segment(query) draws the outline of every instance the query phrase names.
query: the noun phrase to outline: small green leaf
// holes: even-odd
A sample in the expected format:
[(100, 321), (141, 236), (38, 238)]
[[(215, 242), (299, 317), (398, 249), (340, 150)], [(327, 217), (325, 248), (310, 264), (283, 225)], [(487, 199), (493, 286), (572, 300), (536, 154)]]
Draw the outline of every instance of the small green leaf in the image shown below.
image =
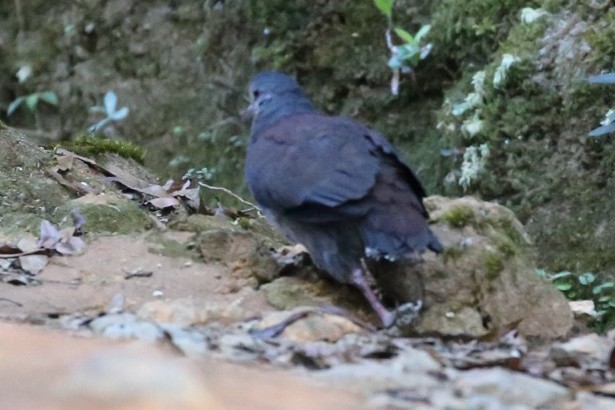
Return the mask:
[(35, 112), (38, 103), (39, 95), (35, 93), (27, 96), (25, 100), (27, 106), (31, 112)]
[(391, 19), (392, 15), (392, 9), (394, 1), (395, 0), (374, 0), (374, 2), (376, 6), (387, 18)]
[(24, 97), (19, 97), (10, 103), (7, 109), (7, 116), (10, 116), (21, 104), (24, 100)]
[(611, 124), (604, 125), (594, 129), (587, 135), (591, 137), (596, 137), (604, 135), (612, 132), (615, 131), (615, 123), (611, 123)]
[(58, 98), (56, 94), (52, 91), (44, 91), (46, 92), (39, 93), (40, 99), (46, 102), (51, 105), (56, 106), (58, 105)]
[(589, 273), (584, 273), (579, 276), (578, 280), (580, 284), (584, 285), (588, 285), (593, 282), (595, 281), (595, 276), (591, 273), (587, 272)]
[(606, 289), (610, 289), (615, 288), (615, 282), (611, 281), (607, 281), (609, 282), (605, 282), (593, 288), (592, 293), (594, 294), (598, 294), (600, 293)]
[(567, 291), (573, 288), (571, 283), (563, 282), (561, 283), (556, 283), (555, 286), (557, 289), (563, 292)]
[(419, 30), (414, 36), (416, 41), (419, 42), (420, 42), (423, 37), (430, 31), (431, 27), (431, 25), (423, 25)]
[(615, 72), (611, 72), (607, 73), (601, 74), (594, 76), (590, 76), (588, 79), (589, 82), (595, 84), (611, 84), (615, 83)]
[(388, 66), (392, 69), (397, 69), (401, 68), (404, 64), (403, 63), (400, 59), (398, 55), (394, 55), (394, 56), (390, 58), (388, 62)]
[(555, 280), (570, 276), (571, 276), (571, 272), (567, 271), (562, 271), (551, 276), (551, 280), (555, 281)]
[[(471, 108), (469, 103), (464, 101), (458, 104), (453, 105), (451, 112), (453, 116), (459, 117), (469, 109)], [(541, 269), (536, 269), (536, 274), (537, 274), (542, 277), (547, 277), (547, 275), (545, 271)]]
[(395, 33), (403, 40), (407, 43), (414, 43), (415, 39), (410, 33), (403, 29), (398, 27), (394, 28)]

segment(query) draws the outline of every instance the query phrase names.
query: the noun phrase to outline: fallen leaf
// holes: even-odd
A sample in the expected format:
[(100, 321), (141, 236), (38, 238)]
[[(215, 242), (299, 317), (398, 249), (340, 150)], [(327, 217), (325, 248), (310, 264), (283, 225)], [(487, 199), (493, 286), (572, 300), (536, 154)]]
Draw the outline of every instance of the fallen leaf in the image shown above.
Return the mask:
[(19, 262), (22, 270), (31, 274), (36, 275), (42, 271), (45, 266), (47, 266), (49, 259), (46, 255), (28, 255), (19, 257)]
[(55, 158), (58, 164), (58, 170), (63, 171), (67, 171), (71, 169), (73, 165), (75, 157), (73, 153), (69, 153), (71, 154), (63, 155), (56, 155)]
[[(35, 249), (43, 248), (46, 249), (52, 249), (59, 240), (60, 242), (61, 236), (60, 232), (57, 227), (47, 220), (42, 220), (40, 228), (40, 238), (38, 243)], [(24, 249), (20, 247), (22, 250)]]
[(57, 252), (63, 255), (72, 255), (77, 253), (85, 249), (86, 245), (84, 241), (80, 238), (74, 236), (66, 241), (61, 241), (56, 244), (54, 248)]
[(165, 197), (161, 198), (155, 198), (148, 201), (146, 202), (159, 209), (161, 209), (179, 206), (180, 202), (176, 198), (172, 197)]
[(56, 166), (51, 168), (46, 171), (52, 177), (59, 183), (65, 187), (78, 194), (86, 194), (95, 192), (95, 190), (85, 184), (79, 182), (73, 181), (68, 180), (58, 172), (60, 168)]

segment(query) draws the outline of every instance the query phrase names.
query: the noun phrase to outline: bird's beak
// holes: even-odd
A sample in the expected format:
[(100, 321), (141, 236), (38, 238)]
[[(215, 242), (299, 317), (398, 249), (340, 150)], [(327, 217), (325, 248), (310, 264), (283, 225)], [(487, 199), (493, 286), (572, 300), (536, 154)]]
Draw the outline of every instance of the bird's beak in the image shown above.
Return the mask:
[(265, 94), (261, 95), (252, 101), (252, 103), (248, 107), (242, 114), (241, 117), (242, 121), (246, 124), (259, 114), (261, 107), (270, 100), (272, 99), (272, 94)]
[(249, 124), (255, 116), (257, 107), (257, 101), (253, 101), (241, 114), (241, 120), (245, 125), (249, 125)]

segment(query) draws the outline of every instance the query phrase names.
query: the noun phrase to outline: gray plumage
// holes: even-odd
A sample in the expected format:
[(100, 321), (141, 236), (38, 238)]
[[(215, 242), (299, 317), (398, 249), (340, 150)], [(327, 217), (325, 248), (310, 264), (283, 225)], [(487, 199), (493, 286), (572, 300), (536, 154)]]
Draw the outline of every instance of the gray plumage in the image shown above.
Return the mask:
[(308, 249), (315, 264), (338, 281), (357, 285), (354, 273), (362, 269), (361, 258), (396, 260), (422, 253), (427, 249), (440, 253), (442, 246), (427, 225), (428, 214), (422, 202), (425, 193), (419, 181), (394, 148), (383, 136), (351, 119), (325, 115), (314, 108), (311, 102), (293, 78), (279, 72), (265, 72), (256, 76), (251, 83), (250, 92), (253, 102), (249, 109), (253, 115), (252, 130), (248, 147), (245, 174), (247, 183), (257, 202), (269, 219), (281, 229), (291, 240), (301, 243)]

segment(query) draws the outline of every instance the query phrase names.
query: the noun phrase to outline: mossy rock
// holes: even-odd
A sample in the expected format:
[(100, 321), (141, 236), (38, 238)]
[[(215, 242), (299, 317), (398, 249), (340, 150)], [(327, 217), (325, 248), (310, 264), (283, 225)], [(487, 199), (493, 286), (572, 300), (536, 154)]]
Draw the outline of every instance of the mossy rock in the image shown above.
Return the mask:
[[(396, 289), (398, 302), (414, 301), (411, 295), (417, 293), (413, 286), (419, 281), (423, 287), (425, 312), (410, 331), (422, 334), (480, 337), (496, 329), (520, 321), (519, 330), (526, 336), (550, 339), (566, 335), (572, 325), (572, 316), (565, 297), (548, 282), (539, 277), (535, 272), (535, 253), (531, 240), (511, 210), (494, 203), (484, 202), (471, 197), (455, 199), (433, 196), (425, 199), (433, 220), (430, 227), (444, 246), (443, 254), (424, 253), (424, 263), (416, 263), (406, 267), (402, 275), (382, 275), (378, 277), (379, 282), (385, 281), (385, 289)], [(462, 223), (450, 223), (451, 215), (463, 214)], [(404, 280), (417, 276), (421, 279)]]
[(70, 201), (56, 210), (55, 214), (57, 219), (59, 220), (70, 214), (73, 209), (76, 209), (79, 213), (85, 217), (85, 224), (83, 229), (87, 232), (96, 233), (104, 233), (125, 234), (144, 231), (153, 228), (155, 225), (147, 211), (142, 208), (135, 202), (123, 197), (110, 194), (105, 195), (89, 195)]

